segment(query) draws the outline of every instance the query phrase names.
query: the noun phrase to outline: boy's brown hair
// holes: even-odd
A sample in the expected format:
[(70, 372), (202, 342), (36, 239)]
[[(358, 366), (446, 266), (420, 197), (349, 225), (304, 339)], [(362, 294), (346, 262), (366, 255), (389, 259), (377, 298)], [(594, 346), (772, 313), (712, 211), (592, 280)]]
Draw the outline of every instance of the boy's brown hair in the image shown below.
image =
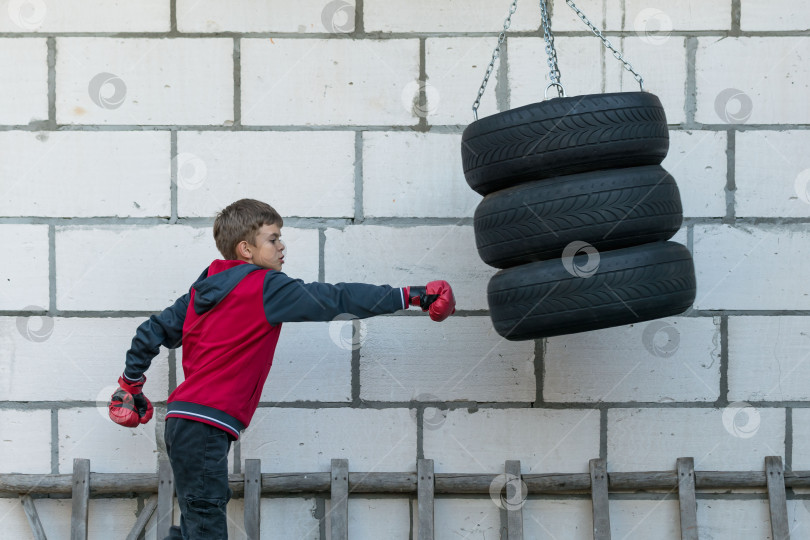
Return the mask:
[(241, 199), (231, 204), (217, 214), (213, 228), (214, 237), (217, 248), (226, 260), (236, 260), (236, 247), (243, 239), (251, 244), (255, 244), (255, 237), (259, 229), (264, 225), (272, 225), (283, 226), (283, 220), (276, 210), (266, 203), (252, 199)]

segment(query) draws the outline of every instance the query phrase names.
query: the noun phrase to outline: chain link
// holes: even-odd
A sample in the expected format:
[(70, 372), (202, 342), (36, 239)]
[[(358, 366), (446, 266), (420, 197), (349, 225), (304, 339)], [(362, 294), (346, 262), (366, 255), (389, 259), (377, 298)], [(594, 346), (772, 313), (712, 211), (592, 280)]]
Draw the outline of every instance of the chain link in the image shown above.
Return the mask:
[[(615, 58), (623, 63), (626, 70), (630, 71), (633, 75), (635, 79), (639, 84), (641, 91), (643, 91), (643, 79), (641, 75), (635, 71), (630, 63), (624, 59), (621, 53), (613, 47), (609, 40), (605, 37), (599, 29), (595, 27), (580, 9), (575, 5), (573, 0), (565, 0), (567, 5), (571, 8), (596, 36), (602, 40), (604, 46), (610, 50)], [(544, 4), (544, 0), (541, 0), (541, 4)]]
[(565, 97), (565, 92), (561, 82), (561, 73), (559, 69), (558, 64), (553, 34), (547, 8), (546, 0), (540, 0), (540, 4), (542, 19), (542, 25), (548, 60), (547, 60), (550, 70), (549, 77), (551, 82), (546, 89), (546, 97), (549, 88), (556, 85), (559, 97)]
[(517, 0), (513, 0), (509, 13), (504, 22), (502, 30), (499, 35), (498, 42), (493, 52), (491, 60), (487, 69), (482, 83), (480, 87), (475, 101), (472, 107), (475, 120), (478, 121), (478, 115), (477, 111), (480, 105), (480, 102), (495, 64), (500, 55), (500, 49), (505, 39), (507, 31), (511, 25), (511, 19), (517, 8)]

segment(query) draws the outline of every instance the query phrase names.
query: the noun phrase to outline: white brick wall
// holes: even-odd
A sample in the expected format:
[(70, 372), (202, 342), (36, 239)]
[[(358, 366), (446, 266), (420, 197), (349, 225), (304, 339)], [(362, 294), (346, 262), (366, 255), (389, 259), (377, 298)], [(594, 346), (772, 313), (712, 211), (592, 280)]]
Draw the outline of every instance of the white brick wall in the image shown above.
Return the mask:
[(741, 0), (741, 30), (746, 31), (770, 31), (807, 30), (810, 25), (810, 14), (806, 8), (806, 4), (800, 0), (774, 0), (767, 2), (761, 2), (757, 0)]
[(569, 472), (588, 472), (588, 460), (599, 456), (599, 413), (595, 410), (499, 409), (481, 409), (472, 413), (464, 409), (443, 411), (427, 408), (424, 417), (433, 420), (424, 431), (424, 456), (434, 460), (436, 472), (503, 473), (505, 460), (521, 460), (522, 473)]
[(342, 458), (349, 459), (349, 471), (378, 472), (414, 471), (416, 466), (416, 425), (408, 409), (388, 409), (382, 410), (335, 408), (313, 409), (275, 408), (263, 408), (258, 410), (241, 439), (241, 459), (262, 459), (262, 471), (289, 472), (330, 471), (332, 458)]
[(750, 124), (791, 123), (807, 123), (810, 119), (810, 105), (804, 97), (810, 85), (810, 68), (806, 62), (807, 42), (803, 37), (699, 37), (696, 60), (697, 102), (696, 121), (707, 124), (746, 123)]
[[(747, 538), (771, 538), (770, 522), (767, 501), (763, 500), (732, 501), (724, 500), (699, 500), (697, 506), (698, 533), (701, 538), (705, 537), (720, 540), (732, 540), (740, 538), (740, 533), (744, 531)], [(788, 501), (789, 517), (796, 506), (802, 506), (802, 501)], [(790, 523), (792, 537), (800, 537), (799, 531), (794, 529), (794, 523)]]
[(733, 404), (724, 409), (705, 408), (676, 409), (672, 408), (652, 409), (612, 409), (608, 411), (608, 470), (613, 471), (653, 471), (674, 470), (677, 457), (694, 457), (695, 470), (762, 470), (765, 456), (784, 455), (785, 427), (785, 410), (777, 408), (755, 408), (742, 404)]
[[(726, 213), (725, 189), (727, 180), (727, 136), (725, 132), (696, 131), (684, 131), (670, 130), (670, 149), (662, 165), (675, 179), (681, 196), (684, 217), (723, 217)], [(739, 134), (737, 141), (739, 149)]]
[(232, 202), (242, 198), (255, 198), (269, 203), (285, 217), (292, 216), (319, 217), (354, 217), (354, 180), (355, 136), (350, 132), (244, 132), (240, 133), (218, 132), (190, 132), (178, 134), (177, 180), (178, 188), (178, 215), (211, 217)]
[[(611, 30), (629, 30), (641, 36), (648, 35), (651, 40), (670, 30), (685, 31), (710, 30), (729, 30), (731, 26), (731, 4), (727, 2), (707, 2), (699, 0), (679, 0), (675, 2), (666, 0), (626, 0), (623, 9), (607, 9), (607, 28)], [(562, 6), (570, 11), (566, 6)]]
[(94, 408), (79, 408), (63, 409), (58, 411), (59, 451), (59, 472), (63, 474), (72, 474), (74, 458), (90, 459), (91, 472), (156, 472), (158, 457), (155, 434), (157, 423), (154, 419), (148, 423), (134, 428), (127, 428), (116, 424), (109, 420), (107, 407), (105, 402)]
[(416, 124), (418, 120), (412, 109), (413, 97), (418, 91), (418, 85), (411, 84), (419, 78), (419, 43), (413, 39), (371, 41), (324, 39), (244, 39), (241, 44), (242, 78), (242, 122), (246, 125), (333, 125), (337, 124), (354, 125)]
[[(117, 387), (117, 380), (125, 367), (125, 356), (138, 325), (144, 320), (131, 318), (111, 319), (79, 318), (1, 317), (0, 331), (8, 340), (0, 355), (0, 400), (27, 401), (65, 401), (76, 400), (106, 402)], [(167, 399), (168, 371), (167, 356), (164, 349), (152, 362), (145, 391), (152, 401), (161, 401)]]
[(810, 338), (807, 333), (809, 317), (729, 317), (729, 399), (737, 401), (810, 401), (810, 391), (806, 383), (810, 374)]
[[(162, 225), (153, 227), (58, 227), (56, 232), (57, 308), (65, 310), (101, 310), (126, 309), (159, 311), (173, 304), (177, 298), (187, 293), (189, 287), (214, 258), (221, 258), (215, 247), (210, 227), (198, 228)], [(157, 264), (160, 279), (154, 279)]]
[(30, 306), (38, 306), (38, 310), (47, 308), (49, 302), (48, 227), (44, 225), (5, 225), (0, 225), (0, 250), (3, 254), (4, 260), (15, 261), (15, 265), (7, 264), (0, 265), (0, 309), (7, 310), (24, 309)]
[[(261, 529), (266, 536), (272, 531), (272, 535), (283, 534), (288, 537), (298, 540), (320, 540), (320, 528), (319, 521), (313, 517), (317, 507), (313, 498), (286, 498), (262, 498), (261, 503)], [(227, 507), (228, 521), (228, 538), (232, 540), (247, 540), (244, 524), (244, 499), (230, 499)], [(146, 540), (164, 540), (156, 537), (155, 517), (153, 516), (145, 534)], [(179, 508), (175, 508), (175, 524), (179, 524)]]
[(439, 540), (454, 540), (461, 538), (472, 540), (488, 540), (494, 538), (500, 538), (500, 520), (498, 507), (489, 499), (462, 499), (440, 498), (435, 500), (434, 513), (434, 539)]
[[(496, 270), (482, 263), (476, 251), (472, 226), (423, 226), (403, 228), (394, 228), (378, 226), (354, 226), (343, 230), (327, 229), (325, 251), (326, 282), (355, 281), (400, 286), (423, 285), (430, 281), (441, 279), (448, 281), (453, 288), (458, 310), (487, 309), (486, 296), (486, 284)], [(455, 261), (451, 267), (446, 261)]]
[[(360, 540), (377, 540), (381, 538), (393, 540), (408, 540), (411, 526), (409, 499), (350, 498), (348, 504), (348, 534), (350, 538)], [(327, 504), (327, 512), (331, 511), (331, 504)]]
[[(51, 472), (51, 410), (0, 410), (0, 424), (2, 428), (3, 435), (0, 441), (0, 470), (4, 473), (30, 473), (47, 474)], [(6, 524), (4, 518), (0, 518), (0, 523)], [(0, 516), (6, 515), (0, 510)], [(19, 458), (25, 455), (25, 459)]]
[(85, 124), (162, 125), (166, 124), (225, 125), (233, 122), (233, 41), (229, 39), (172, 39), (58, 38), (56, 60), (56, 121), (61, 124)]
[(589, 500), (579, 499), (556, 500), (544, 499), (537, 500), (527, 499), (523, 507), (523, 515), (524, 537), (536, 540), (554, 540), (564, 538), (568, 540), (593, 540), (592, 512), (592, 504)]
[(756, 227), (745, 225), (732, 226), (724, 225), (695, 225), (694, 230), (694, 254), (697, 282), (697, 293), (694, 307), (698, 309), (807, 309), (810, 305), (810, 295), (807, 291), (804, 278), (807, 274), (807, 226), (782, 226), (760, 225)]
[(101, 0), (62, 0), (53, 3), (37, 2), (15, 2), (11, 0), (4, 0), (0, 5), (0, 32), (37, 32), (41, 33), (64, 32), (165, 32), (169, 30), (170, 4), (169, 0), (147, 0), (133, 4), (120, 3)]
[(679, 508), (677, 498), (668, 500), (618, 500), (610, 501), (610, 522), (612, 536), (628, 540), (644, 540), (652, 538), (659, 540), (680, 540)]
[[(125, 538), (136, 520), (137, 503), (136, 499), (91, 499), (88, 506), (88, 538), (93, 540), (107, 538)], [(71, 499), (50, 499), (45, 498), (34, 500), (46, 537), (51, 540), (70, 540), (70, 524), (72, 508)], [(10, 533), (9, 538), (32, 538), (29, 527), (25, 533), (21, 532), (19, 536)], [(12, 499), (18, 507), (14, 513), (20, 515), (25, 519), (22, 507), (18, 500)], [(6, 523), (3, 519), (3, 531), (6, 532)]]
[[(502, 22), (509, 12), (509, 3), (497, 3), (486, 0), (448, 0), (438, 3), (427, 0), (366, 0), (364, 4), (365, 15), (364, 20), (365, 31), (372, 32), (497, 32), (502, 29)], [(540, 7), (527, 3), (513, 17), (512, 31), (531, 31), (539, 28), (540, 14)]]
[[(47, 45), (44, 39), (10, 39), (2, 38), (0, 42), (0, 73), (4, 74), (0, 88), (0, 122), (13, 125), (17, 124), (24, 125), (34, 121), (44, 120), (48, 118), (47, 63)], [(0, 17), (0, 29), (4, 19)]]
[(597, 402), (635, 401), (639, 402), (698, 401), (714, 401), (720, 393), (720, 344), (719, 319), (705, 318), (672, 318), (585, 333), (548, 338), (544, 356), (544, 399), (548, 401)]
[(735, 196), (737, 216), (787, 217), (810, 217), (810, 157), (805, 150), (810, 142), (810, 132), (798, 130), (780, 132), (756, 131), (738, 133), (736, 143), (736, 153), (735, 176), (737, 189)]
[(792, 410), (793, 444), (793, 470), (806, 470), (810, 469), (810, 409), (802, 408), (797, 408)]
[[(113, 133), (71, 132), (12, 132), (0, 133), (0, 174), (7, 179), (3, 197), (0, 201), (0, 214), (8, 216), (33, 216), (78, 217), (111, 216), (129, 217), (170, 216), (170, 138), (168, 133), (150, 132), (119, 132)], [(85, 196), (76, 196), (78, 190), (84, 190)]]
[(177, 23), (179, 32), (283, 32), (314, 33), (348, 32), (354, 30), (354, 21), (355, 1), (351, 0), (330, 8), (328, 0), (299, 0), (293, 3), (282, 0), (250, 0), (232, 4), (227, 4), (211, 0), (178, 0), (177, 5)]
[(360, 370), (361, 398), (366, 400), (385, 401), (408, 401), (414, 399), (425, 401), (464, 400), (483, 402), (534, 402), (536, 394), (534, 375), (534, 345), (533, 341), (517, 342), (506, 341), (496, 334), (488, 317), (453, 317), (438, 324), (425, 317), (382, 317), (365, 321), (367, 331), (361, 351)]
[(363, 135), (363, 212), (366, 217), (472, 217), (476, 207), (483, 197), (470, 189), (464, 178), (461, 162), (461, 136), (454, 134), (444, 134), (397, 132), (368, 132)]

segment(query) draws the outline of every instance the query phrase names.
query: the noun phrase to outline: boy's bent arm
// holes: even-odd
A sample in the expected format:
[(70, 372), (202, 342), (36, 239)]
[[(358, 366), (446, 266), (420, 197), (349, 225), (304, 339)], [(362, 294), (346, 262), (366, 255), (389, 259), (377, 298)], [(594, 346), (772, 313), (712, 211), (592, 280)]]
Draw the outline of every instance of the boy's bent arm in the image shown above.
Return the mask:
[(263, 296), (265, 313), (270, 323), (314, 321), (330, 321), (339, 315), (347, 313), (359, 318), (364, 318), (394, 312), (408, 307), (404, 290), (386, 285), (381, 286), (359, 283), (347, 283), (329, 284), (316, 282), (306, 283), (299, 279), (294, 279), (281, 272), (270, 271), (265, 278)]
[(171, 349), (179, 347), (182, 343), (183, 326), (190, 297), (188, 293), (178, 299), (171, 307), (167, 308), (157, 315), (153, 315), (138, 327), (130, 348), (126, 355), (126, 365), (123, 376), (131, 381), (139, 380), (144, 373), (149, 367), (153, 358), (158, 354), (161, 345)]

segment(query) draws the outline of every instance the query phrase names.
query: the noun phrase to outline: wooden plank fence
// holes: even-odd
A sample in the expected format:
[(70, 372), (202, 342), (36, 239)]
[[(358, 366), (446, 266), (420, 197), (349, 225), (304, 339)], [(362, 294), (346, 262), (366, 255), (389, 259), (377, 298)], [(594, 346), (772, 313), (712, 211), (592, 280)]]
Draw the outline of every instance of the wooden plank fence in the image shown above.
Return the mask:
[[(750, 488), (767, 492), (773, 540), (790, 540), (785, 488), (810, 488), (810, 471), (785, 471), (780, 456), (765, 457), (764, 471), (695, 471), (693, 458), (678, 458), (675, 471), (631, 472), (607, 472), (606, 460), (596, 459), (590, 461), (588, 474), (521, 474), (520, 461), (506, 461), (503, 475), (482, 474), (434, 473), (433, 460), (419, 459), (415, 473), (372, 473), (350, 472), (347, 459), (333, 459), (330, 473), (262, 473), (260, 460), (245, 460), (245, 474), (229, 475), (229, 484), (235, 496), (244, 498), (245, 535), (252, 540), (259, 540), (261, 523), (260, 502), (263, 495), (329, 494), (332, 502), (329, 516), (332, 540), (348, 540), (348, 497), (354, 494), (393, 494), (416, 495), (419, 515), (417, 536), (418, 540), (432, 540), (434, 536), (434, 495), (488, 494), (493, 497), (500, 494), (500, 505), (507, 511), (507, 539), (523, 540), (523, 503), (528, 495), (561, 495), (590, 493), (593, 507), (593, 540), (610, 540), (609, 493), (651, 490), (677, 492), (679, 501), (681, 539), (697, 540), (696, 489), (708, 490)], [(164, 538), (173, 521), (174, 491), (171, 469), (167, 461), (160, 461), (158, 474), (91, 473), (89, 459), (75, 459), (73, 475), (0, 474), (0, 494), (18, 494), (35, 540), (47, 540), (35, 506), (36, 496), (67, 494), (72, 495), (71, 540), (87, 540), (89, 496), (140, 494), (152, 493), (126, 538), (134, 540), (143, 532), (151, 517), (157, 513), (157, 538)]]

